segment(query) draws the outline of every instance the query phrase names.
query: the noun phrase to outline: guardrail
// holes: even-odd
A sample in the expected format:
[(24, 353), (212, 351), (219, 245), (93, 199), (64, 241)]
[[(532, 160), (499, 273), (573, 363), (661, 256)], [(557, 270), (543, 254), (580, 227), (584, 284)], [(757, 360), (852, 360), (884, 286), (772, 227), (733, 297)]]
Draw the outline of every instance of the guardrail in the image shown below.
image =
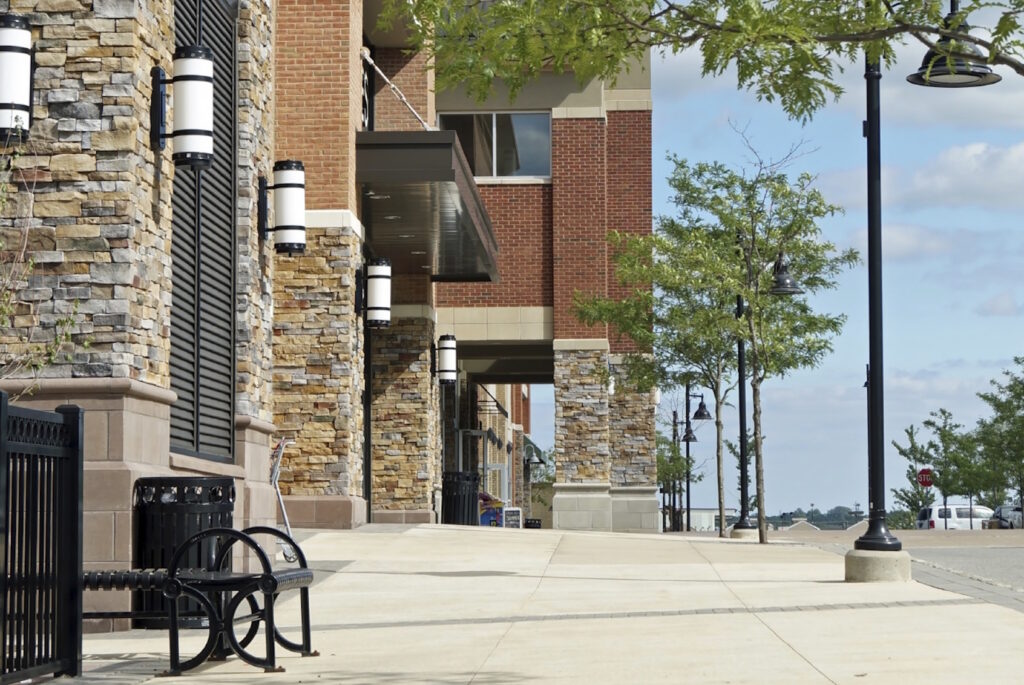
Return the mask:
[(82, 594), (80, 583), (82, 564), (82, 535), (83, 409), (69, 405), (58, 407), (55, 413), (10, 406), (7, 394), (0, 391), (0, 516), (0, 542), (3, 548), (0, 569), (0, 685), (51, 674), (76, 676), (81, 672)]

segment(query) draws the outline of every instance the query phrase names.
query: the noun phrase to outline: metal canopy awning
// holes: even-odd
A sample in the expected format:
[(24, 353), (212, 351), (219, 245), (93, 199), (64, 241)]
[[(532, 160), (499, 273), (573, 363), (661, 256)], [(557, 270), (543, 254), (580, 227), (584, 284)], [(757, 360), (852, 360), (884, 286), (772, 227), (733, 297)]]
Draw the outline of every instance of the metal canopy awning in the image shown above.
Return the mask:
[(429, 274), (434, 281), (498, 281), (497, 244), (489, 218), (484, 208), (471, 171), (453, 131), (366, 131), (356, 133), (356, 179), (360, 195), (360, 219), (364, 227), (366, 243), (372, 256), (389, 258), (395, 274)]

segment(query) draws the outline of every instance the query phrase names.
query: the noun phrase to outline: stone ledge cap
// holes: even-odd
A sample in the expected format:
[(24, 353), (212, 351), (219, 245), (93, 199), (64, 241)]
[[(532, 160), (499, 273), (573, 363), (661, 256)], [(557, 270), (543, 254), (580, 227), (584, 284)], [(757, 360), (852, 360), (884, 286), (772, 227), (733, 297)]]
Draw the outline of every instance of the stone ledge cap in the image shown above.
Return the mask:
[(586, 482), (582, 483), (556, 483), (552, 485), (557, 495), (560, 491), (564, 494), (608, 494), (610, 490), (610, 486), (606, 483), (594, 482)]
[(658, 491), (658, 486), (614, 486), (610, 488), (610, 494), (627, 494), (650, 495), (655, 495)]
[(24, 397), (35, 399), (58, 397), (65, 397), (69, 403), (76, 399), (123, 396), (147, 400), (168, 405), (174, 404), (178, 397), (173, 391), (158, 387), (148, 383), (126, 378), (91, 378), (65, 379), (13, 379), (0, 382), (0, 389), (15, 393), (24, 393), (28, 388), (33, 389)]
[(235, 430), (251, 430), (264, 434), (271, 435), (275, 433), (277, 429), (276, 425), (270, 422), (265, 421), (258, 418), (245, 415), (235, 415)]

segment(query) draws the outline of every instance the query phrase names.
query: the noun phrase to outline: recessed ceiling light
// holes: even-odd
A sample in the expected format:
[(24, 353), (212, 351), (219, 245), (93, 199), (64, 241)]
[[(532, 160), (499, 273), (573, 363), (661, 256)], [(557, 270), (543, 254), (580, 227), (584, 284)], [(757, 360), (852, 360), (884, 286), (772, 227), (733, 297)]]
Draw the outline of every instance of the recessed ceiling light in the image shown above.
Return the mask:
[(428, 254), (424, 251), (417, 250), (415, 251), (411, 251), (411, 253), (409, 254), (416, 255), (423, 255)]
[(413, 234), (400, 234), (399, 233), (398, 238), (403, 239), (410, 239), (415, 237), (415, 235)]
[(391, 214), (393, 215), (385, 215), (382, 219), (389, 221), (395, 221), (401, 219), (400, 215)]
[(428, 270), (431, 269), (431, 265), (421, 265), (421, 267), (420, 268)]

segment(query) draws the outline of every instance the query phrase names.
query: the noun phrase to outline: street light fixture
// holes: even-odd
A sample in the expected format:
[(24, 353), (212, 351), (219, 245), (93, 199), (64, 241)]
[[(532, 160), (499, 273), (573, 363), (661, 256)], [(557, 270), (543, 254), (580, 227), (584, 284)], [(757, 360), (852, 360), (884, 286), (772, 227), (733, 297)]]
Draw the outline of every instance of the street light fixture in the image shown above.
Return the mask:
[[(953, 88), (989, 85), (1000, 81), (1001, 77), (984, 64), (985, 58), (976, 45), (969, 43), (959, 43), (948, 36), (942, 36), (934, 47), (928, 50), (918, 71), (906, 77), (910, 83), (923, 86)], [(952, 26), (959, 9), (958, 0), (951, 0), (949, 13), (944, 20), (943, 25), (947, 30)], [(958, 33), (969, 33), (970, 27), (965, 21), (954, 27)]]
[(685, 430), (684, 434), (686, 466), (686, 524), (685, 528), (687, 532), (691, 531), (691, 489), (692, 465), (690, 451), (690, 443), (698, 441), (691, 428), (690, 403), (690, 398), (699, 398), (700, 402), (697, 410), (693, 415), (693, 420), (708, 420), (713, 418), (707, 408), (702, 394), (690, 392), (690, 383), (687, 382), (685, 388), (686, 395), (685, 402)]
[[(866, 119), (864, 129), (867, 151), (868, 254), (869, 316), (868, 415), (868, 449), (869, 509), (868, 530), (854, 542), (854, 550), (899, 552), (903, 545), (888, 529), (886, 523), (884, 466), (884, 403), (883, 382), (881, 194), (880, 147), (880, 84), (881, 74), (878, 60), (867, 57), (865, 62), (866, 98)], [(987, 67), (962, 54), (951, 57), (934, 48), (927, 53), (920, 69), (906, 79), (913, 84), (949, 88), (983, 86), (998, 82), (1000, 78)], [(962, 51), (965, 47), (943, 37), (936, 46)], [(958, 11), (958, 0), (950, 0), (950, 13), (946, 18), (947, 27)], [(966, 23), (957, 28), (966, 31)]]

